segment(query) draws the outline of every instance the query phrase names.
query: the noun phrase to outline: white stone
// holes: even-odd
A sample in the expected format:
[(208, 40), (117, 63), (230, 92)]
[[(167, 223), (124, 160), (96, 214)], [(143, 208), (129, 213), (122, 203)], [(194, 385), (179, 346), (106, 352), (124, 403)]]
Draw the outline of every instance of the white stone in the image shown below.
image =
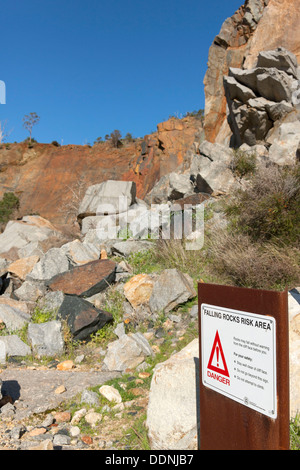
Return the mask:
[(118, 403), (116, 404), (120, 404), (122, 402), (122, 398), (118, 390), (115, 388), (111, 386), (105, 385), (99, 388), (99, 390), (100, 394), (104, 396), (108, 401)]
[(196, 450), (198, 447), (198, 429), (197, 418), (199, 410), (199, 405), (197, 397), (197, 391), (200, 385), (197, 382), (199, 355), (199, 341), (196, 339), (180, 352), (172, 356), (165, 362), (156, 366), (154, 372), (151, 384), (147, 414), (147, 425), (151, 448), (154, 450)]

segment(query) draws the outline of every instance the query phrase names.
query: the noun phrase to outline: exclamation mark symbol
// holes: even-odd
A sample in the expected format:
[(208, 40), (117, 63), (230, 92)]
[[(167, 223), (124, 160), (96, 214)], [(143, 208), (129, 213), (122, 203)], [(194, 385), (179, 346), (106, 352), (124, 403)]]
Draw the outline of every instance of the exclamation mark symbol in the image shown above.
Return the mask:
[(219, 346), (216, 347), (217, 359), (217, 367), (219, 367)]

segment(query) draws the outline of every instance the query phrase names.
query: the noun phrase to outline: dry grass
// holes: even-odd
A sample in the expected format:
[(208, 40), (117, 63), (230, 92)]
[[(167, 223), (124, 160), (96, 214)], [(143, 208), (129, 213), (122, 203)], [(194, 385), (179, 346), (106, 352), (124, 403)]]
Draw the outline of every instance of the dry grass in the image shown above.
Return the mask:
[(283, 289), (300, 284), (300, 250), (296, 247), (283, 247), (271, 242), (262, 244), (253, 242), (248, 235), (232, 233), (233, 234), (223, 231), (213, 235), (209, 238), (210, 268), (215, 274), (217, 274), (228, 283), (239, 286), (244, 287), (263, 289)]
[(190, 251), (185, 249), (185, 240), (177, 240), (171, 239), (169, 240), (158, 240), (156, 248), (156, 258), (158, 263), (162, 264), (164, 268), (176, 268), (183, 272), (188, 273), (191, 277), (195, 278), (199, 277), (202, 272), (203, 274), (203, 267), (205, 263), (205, 255), (202, 250)]

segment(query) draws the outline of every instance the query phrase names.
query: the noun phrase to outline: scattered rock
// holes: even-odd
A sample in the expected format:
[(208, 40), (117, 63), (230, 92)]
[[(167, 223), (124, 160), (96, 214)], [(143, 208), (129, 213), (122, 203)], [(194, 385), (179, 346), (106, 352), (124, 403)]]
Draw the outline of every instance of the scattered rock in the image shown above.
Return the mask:
[(85, 416), (85, 420), (92, 428), (96, 426), (102, 419), (102, 414), (96, 412), (91, 410), (89, 410), (89, 411)]
[(2, 304), (3, 305), (7, 305), (16, 309), (22, 311), (27, 314), (31, 313), (26, 302), (16, 300), (11, 298), (0, 296), (0, 308)]
[(118, 404), (122, 402), (122, 398), (118, 390), (112, 386), (104, 385), (103, 386), (99, 388), (99, 393), (105, 397), (105, 398), (111, 402), (114, 402)]
[(282, 47), (278, 47), (275, 51), (263, 51), (259, 53), (256, 66), (259, 67), (271, 68), (273, 67), (279, 70), (281, 70), (292, 76), (296, 79), (298, 79), (297, 71), (298, 65), (296, 56), (292, 53), (286, 49)]
[(19, 300), (24, 301), (31, 302), (35, 302), (45, 294), (46, 290), (46, 288), (43, 283), (37, 283), (33, 281), (26, 280), (19, 288), (14, 291), (14, 294)]
[(39, 428), (35, 428), (27, 433), (27, 437), (34, 437), (42, 435), (46, 433), (47, 431), (47, 429), (43, 427), (37, 427)]
[(0, 318), (10, 332), (21, 329), (30, 322), (31, 316), (23, 311), (5, 304), (0, 304)]
[(192, 279), (186, 274), (181, 273), (178, 269), (168, 269), (163, 272), (155, 283), (153, 289), (149, 302), (150, 308), (153, 313), (162, 311), (169, 312), (177, 306), (184, 303), (193, 298), (197, 295), (193, 285)]
[(67, 423), (71, 421), (71, 413), (67, 411), (64, 411), (60, 412), (56, 412), (53, 417), (55, 423)]
[(20, 339), (19, 336), (15, 335), (11, 335), (7, 336), (3, 336), (2, 335), (1, 340), (5, 345), (6, 355), (9, 357), (23, 357), (30, 356), (31, 354), (31, 348)]
[(30, 323), (28, 326), (28, 338), (32, 346), (33, 351), (40, 357), (45, 356), (53, 356), (58, 355), (63, 353), (64, 349), (64, 342), (62, 329), (62, 325), (60, 321), (50, 321), (45, 323), (39, 324)]
[(120, 338), (125, 335), (125, 327), (123, 322), (121, 323), (119, 323), (116, 327), (114, 331), (114, 332), (118, 338)]
[(53, 439), (53, 446), (61, 447), (70, 445), (71, 441), (71, 439), (68, 435), (64, 434), (56, 433)]
[(137, 307), (144, 304), (148, 304), (153, 290), (154, 282), (150, 276), (146, 274), (139, 274), (130, 279), (124, 286), (124, 294), (127, 300), (129, 301), (133, 308)]
[(57, 370), (63, 371), (67, 371), (72, 370), (75, 366), (72, 360), (67, 360), (62, 362), (57, 365)]
[(296, 156), (299, 144), (300, 125), (300, 121), (293, 122), (283, 122), (273, 133), (270, 139), (271, 145), (269, 152), (269, 157), (270, 161), (282, 166), (287, 165), (295, 165), (296, 161)]
[[(252, 146), (266, 139), (270, 130), (287, 115), (295, 111), (293, 97), (300, 89), (297, 73), (297, 59), (293, 54), (281, 47), (272, 51), (263, 51), (258, 56), (256, 68), (248, 69), (229, 68), (229, 76), (224, 78), (224, 87), (229, 111), (228, 120), (232, 133), (232, 145), (238, 147), (245, 143)], [(293, 155), (295, 161), (297, 146)], [(273, 155), (274, 148), (269, 155)]]
[(51, 248), (41, 259), (38, 263), (36, 263), (33, 269), (26, 279), (30, 281), (40, 281), (47, 282), (55, 276), (68, 271), (70, 266), (68, 257), (64, 254), (62, 250), (58, 248)]
[(73, 266), (86, 264), (92, 261), (98, 260), (100, 256), (100, 249), (94, 245), (90, 243), (83, 243), (79, 240), (75, 240), (62, 246), (60, 250), (68, 257), (70, 261)]
[(54, 393), (58, 395), (65, 393), (67, 389), (66, 388), (64, 385), (61, 385), (55, 389)]
[(5, 364), (6, 360), (7, 352), (7, 348), (5, 343), (1, 338), (0, 343), (0, 364)]
[(233, 153), (231, 149), (220, 144), (215, 144), (205, 141), (200, 145), (199, 150), (200, 154), (195, 154), (192, 159), (190, 170), (191, 175), (195, 178), (197, 189), (200, 192), (217, 195), (230, 193), (235, 188), (239, 186), (231, 171), (229, 168), (233, 157)]
[(89, 390), (85, 390), (82, 392), (81, 399), (81, 403), (85, 403), (91, 406), (99, 406), (99, 399), (97, 393)]
[(13, 405), (9, 402), (2, 406), (1, 409), (1, 417), (9, 418), (13, 418), (15, 414), (16, 409), (14, 405)]
[(124, 371), (128, 368), (134, 368), (143, 362), (145, 358), (152, 351), (150, 345), (148, 345), (150, 349), (146, 349), (142, 341), (137, 342), (134, 337), (127, 335), (123, 335), (121, 338), (113, 342), (108, 345), (107, 352), (105, 357), (103, 363), (107, 370), (114, 371)]
[(84, 434), (81, 438), (82, 442), (87, 445), (90, 446), (93, 444), (93, 440), (91, 436), (85, 435)]
[(15, 275), (22, 280), (25, 280), (26, 276), (31, 272), (39, 260), (39, 256), (31, 256), (31, 257), (19, 259), (16, 261), (10, 264), (7, 269), (11, 273)]
[(46, 439), (42, 441), (42, 442), (35, 446), (30, 447), (28, 450), (33, 451), (50, 451), (54, 450), (53, 443), (51, 439)]
[(81, 419), (87, 414), (87, 410), (84, 408), (81, 409), (75, 412), (71, 421), (71, 424), (74, 426), (80, 423)]

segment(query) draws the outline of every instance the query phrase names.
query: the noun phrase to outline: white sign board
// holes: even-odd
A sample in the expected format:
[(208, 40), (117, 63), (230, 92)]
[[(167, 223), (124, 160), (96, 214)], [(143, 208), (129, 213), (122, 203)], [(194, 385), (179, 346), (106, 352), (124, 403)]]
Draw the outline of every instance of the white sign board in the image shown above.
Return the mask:
[(277, 418), (276, 355), (276, 323), (275, 318), (210, 305), (202, 304), (201, 309), (201, 329), (202, 381), (205, 386), (225, 396), (274, 419)]

